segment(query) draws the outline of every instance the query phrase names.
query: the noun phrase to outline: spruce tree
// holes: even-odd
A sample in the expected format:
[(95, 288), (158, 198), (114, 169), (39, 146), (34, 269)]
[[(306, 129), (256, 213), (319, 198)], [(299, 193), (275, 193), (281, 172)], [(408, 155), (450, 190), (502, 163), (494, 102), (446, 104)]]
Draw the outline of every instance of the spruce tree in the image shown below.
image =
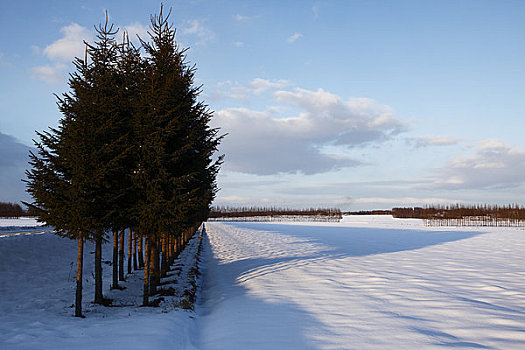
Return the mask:
[[(149, 57), (143, 58), (125, 35), (121, 46), (114, 41), (117, 31), (107, 21), (97, 27), (97, 39), (94, 44), (86, 44), (86, 58), (74, 60), (76, 70), (71, 74), (69, 82), (70, 91), (57, 98), (59, 109), (63, 115), (58, 128), (38, 133), (37, 154), (31, 154), (32, 169), (28, 171), (28, 191), (35, 200), (30, 206), (37, 211), (41, 221), (56, 228), (58, 234), (79, 240), (78, 248), (76, 316), (81, 316), (83, 245), (85, 240), (95, 240), (95, 303), (106, 304), (102, 292), (102, 244), (108, 231), (113, 231), (115, 248), (120, 231), (120, 260), (114, 255), (114, 274), (113, 287), (118, 287), (118, 265), (120, 265), (120, 279), (124, 280), (123, 257), (124, 230), (129, 228), (129, 244), (137, 235), (139, 239), (139, 266), (144, 252), (144, 286), (143, 305), (149, 305), (149, 295), (155, 292), (160, 280), (160, 273), (165, 274), (174, 249), (178, 252), (196, 229), (207, 217), (217, 189), (215, 181), (222, 159), (214, 155), (222, 137), (208, 125), (212, 114), (204, 104), (197, 101), (200, 91), (193, 83), (195, 68), (185, 63), (185, 50), (180, 49), (175, 40), (175, 33), (161, 7), (160, 15), (151, 17), (150, 42), (141, 42)], [(128, 273), (132, 261), (128, 256)]]
[(157, 242), (166, 234), (178, 236), (185, 230), (195, 225), (198, 219), (192, 213), (197, 209), (201, 218), (211, 202), (216, 191), (215, 176), (222, 159), (212, 162), (212, 157), (221, 138), (217, 136), (218, 131), (209, 128), (208, 123), (212, 115), (203, 104), (197, 101), (200, 90), (193, 85), (195, 68), (185, 62), (185, 51), (178, 46), (175, 40), (175, 31), (169, 22), (170, 13), (164, 15), (162, 6), (159, 15), (151, 16), (150, 42), (141, 41), (148, 56), (145, 63), (145, 80), (141, 95), (142, 104), (135, 123), (137, 139), (139, 143), (138, 164), (134, 179), (138, 193), (137, 212), (139, 229), (148, 236), (148, 245), (151, 251), (148, 261), (155, 267), (151, 272), (152, 291), (159, 280), (159, 264), (155, 263)]
[[(76, 99), (74, 92), (78, 87), (83, 85), (88, 68), (87, 59), (82, 60), (77, 58), (74, 62), (77, 71), (71, 75), (69, 83), (73, 93), (60, 98), (58, 104), (64, 116), (61, 120), (59, 128), (51, 128), (47, 131), (37, 133), (40, 141), (34, 141), (38, 154), (30, 153), (30, 164), (32, 168), (26, 172), (27, 176), (27, 190), (34, 200), (31, 204), (26, 203), (38, 217), (39, 221), (53, 227), (58, 235), (78, 240), (77, 266), (75, 308), (75, 316), (82, 317), (82, 276), (84, 239), (94, 239), (94, 232), (92, 228), (92, 218), (89, 208), (88, 198), (79, 190), (81, 186), (75, 175), (77, 168), (76, 162), (84, 156), (85, 148), (81, 145), (73, 152), (69, 145), (69, 135), (77, 122), (78, 105), (84, 102)], [(66, 105), (71, 108), (62, 108)]]
[[(114, 37), (117, 31), (109, 24), (106, 17), (106, 23), (97, 27), (97, 40), (94, 45), (86, 44), (87, 48), (86, 57), (82, 60), (77, 58), (74, 62), (76, 70), (70, 77), (69, 83), (70, 91), (57, 98), (59, 109), (63, 115), (59, 128), (38, 134), (40, 141), (35, 143), (38, 149), (38, 155), (31, 154), (32, 169), (28, 173), (28, 191), (34, 198), (33, 208), (38, 208), (40, 220), (54, 227), (57, 232), (72, 238), (89, 239), (95, 240), (95, 302), (102, 304), (106, 302), (102, 294), (102, 277), (101, 250), (106, 230), (112, 226), (108, 216), (113, 212), (111, 195), (108, 190), (114, 185), (122, 157), (124, 140), (119, 133), (122, 123), (119, 119), (118, 89), (119, 83), (116, 66), (117, 48)], [(82, 247), (79, 242), (79, 256)]]

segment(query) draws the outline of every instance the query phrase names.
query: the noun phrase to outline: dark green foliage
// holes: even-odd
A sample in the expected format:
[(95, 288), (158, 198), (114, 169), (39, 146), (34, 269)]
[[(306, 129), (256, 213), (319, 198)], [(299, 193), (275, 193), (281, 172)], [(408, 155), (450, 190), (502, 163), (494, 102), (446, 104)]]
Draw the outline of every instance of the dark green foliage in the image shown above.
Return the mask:
[(207, 217), (209, 206), (216, 193), (215, 178), (222, 159), (212, 162), (212, 155), (216, 150), (221, 138), (217, 136), (218, 130), (210, 129), (208, 125), (211, 115), (206, 106), (196, 101), (200, 90), (192, 85), (195, 69), (185, 62), (184, 50), (179, 49), (175, 41), (175, 32), (168, 22), (169, 15), (164, 17), (161, 8), (161, 14), (151, 17), (151, 43), (143, 42), (145, 50), (149, 57), (146, 61), (146, 77), (141, 96), (143, 100), (137, 122), (137, 134), (140, 145), (139, 154), (139, 165), (135, 174), (135, 183), (139, 193), (138, 214), (141, 231), (158, 234), (175, 230), (181, 231), (194, 225)]
[[(35, 200), (29, 206), (42, 222), (55, 227), (57, 233), (64, 236), (92, 240), (96, 241), (95, 268), (95, 302), (103, 303), (101, 269), (101, 244), (109, 231), (120, 231), (133, 227), (153, 244), (169, 237), (172, 245), (165, 244), (160, 252), (146, 260), (159, 259), (159, 253), (165, 263), (176, 242), (185, 243), (202, 221), (206, 220), (217, 189), (215, 180), (223, 157), (213, 157), (222, 137), (208, 125), (212, 115), (206, 106), (197, 100), (201, 88), (193, 86), (195, 67), (186, 64), (184, 52), (175, 42), (175, 33), (161, 7), (160, 15), (151, 17), (150, 42), (141, 41), (148, 58), (143, 57), (124, 34), (121, 45), (116, 40), (117, 29), (107, 23), (97, 27), (97, 41), (93, 44), (86, 43), (85, 59), (74, 59), (75, 71), (70, 76), (69, 91), (58, 98), (58, 108), (63, 115), (58, 128), (38, 133), (37, 154), (30, 154), (32, 168), (28, 172), (27, 190)], [(158, 275), (158, 266), (146, 274), (150, 266), (145, 266), (145, 279)], [(120, 279), (124, 281), (122, 252)], [(148, 305), (147, 294), (143, 304)]]

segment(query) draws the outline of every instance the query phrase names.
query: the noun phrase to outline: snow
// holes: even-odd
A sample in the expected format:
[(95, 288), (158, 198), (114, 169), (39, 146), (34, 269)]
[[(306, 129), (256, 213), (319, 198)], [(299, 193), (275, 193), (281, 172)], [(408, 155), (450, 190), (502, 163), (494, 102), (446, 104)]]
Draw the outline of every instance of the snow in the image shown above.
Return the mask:
[(87, 243), (84, 252), (83, 314), (87, 317), (83, 319), (73, 317), (74, 311), (77, 242), (48, 233), (37, 234), (33, 233), (0, 237), (0, 349), (180, 349), (190, 343), (189, 335), (194, 333), (194, 312), (180, 309), (176, 304), (180, 296), (188, 286), (187, 273), (194, 265), (198, 241), (196, 237), (190, 241), (186, 249), (175, 262), (170, 276), (161, 281), (179, 281), (168, 286), (175, 287), (176, 297), (166, 297), (158, 308), (140, 306), (142, 299), (142, 270), (127, 276), (127, 282), (118, 282), (127, 289), (123, 290), (109, 290), (112, 277), (110, 244), (104, 244), (103, 251), (104, 296), (114, 299), (112, 308), (92, 304), (94, 289), (94, 244)]
[(518, 229), (428, 228), (419, 220), (397, 220), (387, 216), (348, 216), (340, 223), (305, 223), (299, 224), (251, 223), (209, 224), (205, 276), (198, 316), (198, 346), (203, 349), (439, 349), (444, 347), (516, 349), (525, 347), (525, 231)]
[[(525, 349), (525, 230), (521, 228), (479, 228), (425, 227), (421, 220), (393, 219), (389, 216), (348, 216), (338, 223), (208, 223), (201, 254), (199, 295), (195, 311), (181, 310), (169, 298), (158, 308), (138, 307), (140, 296), (136, 285), (141, 283), (140, 271), (120, 283), (128, 289), (110, 291), (111, 265), (104, 264), (104, 294), (125, 306), (108, 308), (93, 305), (93, 245), (85, 247), (84, 320), (73, 317), (76, 253), (76, 242), (49, 233), (0, 236), (0, 349), (91, 349), (271, 349), (433, 349), (452, 348), (475, 349)], [(174, 285), (179, 295), (184, 289), (184, 275), (193, 264), (198, 240), (194, 239), (173, 267), (178, 267), (169, 278), (179, 280)], [(104, 261), (110, 261), (111, 248), (104, 245)], [(24, 226), (0, 222), (4, 226)]]
[(12, 219), (0, 218), (0, 227), (30, 227), (39, 226), (39, 224), (35, 218), (29, 217), (19, 217), (21, 218)]
[(47, 232), (51, 231), (51, 228), (43, 226), (34, 218), (30, 217), (20, 217), (22, 218), (12, 219), (0, 218), (0, 236), (15, 235), (22, 233), (30, 232), (35, 233)]

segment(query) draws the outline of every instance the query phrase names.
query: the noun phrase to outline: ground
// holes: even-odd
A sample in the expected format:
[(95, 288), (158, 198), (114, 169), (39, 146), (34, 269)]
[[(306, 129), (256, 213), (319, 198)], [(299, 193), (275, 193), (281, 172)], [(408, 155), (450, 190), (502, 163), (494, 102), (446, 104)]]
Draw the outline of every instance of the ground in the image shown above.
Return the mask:
[[(525, 231), (521, 228), (428, 228), (419, 220), (397, 220), (387, 216), (351, 216), (338, 223), (209, 223), (203, 243), (200, 266), (202, 277), (195, 311), (173, 309), (165, 313), (154, 308), (124, 307), (107, 310), (87, 304), (87, 319), (73, 318), (74, 280), (75, 242), (55, 237), (51, 233), (0, 237), (0, 266), (4, 266), (0, 278), (0, 348), (4, 349), (65, 347), (85, 348), (168, 349), (438, 349), (447, 348), (478, 349), (517, 349), (525, 347)], [(105, 267), (107, 287), (111, 278), (111, 268)], [(91, 288), (88, 282), (85, 298), (91, 298)], [(86, 272), (93, 268), (89, 263)]]

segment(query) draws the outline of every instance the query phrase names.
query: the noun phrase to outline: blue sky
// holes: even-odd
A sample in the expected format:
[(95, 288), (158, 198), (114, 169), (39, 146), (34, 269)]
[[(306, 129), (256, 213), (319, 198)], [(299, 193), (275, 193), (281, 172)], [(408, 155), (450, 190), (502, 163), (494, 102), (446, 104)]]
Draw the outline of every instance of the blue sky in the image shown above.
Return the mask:
[[(187, 59), (197, 65), (196, 83), (203, 85), (202, 99), (215, 111), (213, 124), (229, 134), (220, 149), (227, 157), (218, 181), (221, 188), (215, 204), (225, 205), (334, 206), (350, 210), (447, 203), (524, 203), (525, 183), (525, 117), (525, 1), (165, 1), (165, 6), (173, 8), (172, 18), (180, 45), (189, 48)], [(150, 15), (157, 12), (161, 3), (153, 1), (2, 1), (0, 13), (0, 200), (16, 201), (27, 198), (21, 179), (26, 162), (25, 155), (37, 130), (57, 125), (60, 117), (53, 94), (67, 91), (67, 73), (72, 71), (71, 60), (81, 53), (82, 39), (92, 40), (94, 25), (103, 21), (105, 9), (117, 26), (144, 37)]]

